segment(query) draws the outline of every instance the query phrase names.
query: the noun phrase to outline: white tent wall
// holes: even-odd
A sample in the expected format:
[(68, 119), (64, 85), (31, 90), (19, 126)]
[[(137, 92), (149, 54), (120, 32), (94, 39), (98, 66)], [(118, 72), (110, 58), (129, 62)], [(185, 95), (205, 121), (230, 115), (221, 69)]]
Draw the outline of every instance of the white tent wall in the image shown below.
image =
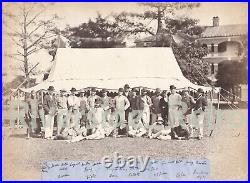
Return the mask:
[(111, 89), (117, 89), (124, 86), (124, 84), (128, 84), (133, 87), (138, 87), (142, 86), (150, 88), (154, 88), (169, 89), (169, 86), (173, 84), (178, 88), (190, 87), (195, 89), (202, 88), (206, 91), (211, 90), (211, 87), (197, 86), (184, 77), (178, 64), (171, 48), (111, 48), (87, 49), (65, 48), (59, 48), (57, 51), (56, 59), (46, 82), (41, 83), (34, 87), (27, 90), (27, 91), (45, 89), (52, 84), (57, 91), (63, 88), (68, 90), (72, 87), (79, 89), (89, 87), (95, 87)]

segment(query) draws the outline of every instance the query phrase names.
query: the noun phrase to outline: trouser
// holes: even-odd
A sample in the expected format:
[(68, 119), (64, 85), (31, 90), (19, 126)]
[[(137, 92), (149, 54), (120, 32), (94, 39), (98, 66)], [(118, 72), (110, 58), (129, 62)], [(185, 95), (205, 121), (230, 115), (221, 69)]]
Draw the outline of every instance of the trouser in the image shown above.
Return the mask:
[(45, 138), (48, 138), (53, 136), (54, 119), (55, 116), (53, 115), (48, 114), (46, 115), (45, 116), (45, 127), (44, 125), (45, 131)]
[(125, 111), (123, 110), (116, 110), (115, 114), (116, 118), (116, 127), (122, 129), (126, 127), (125, 118)]
[(166, 108), (162, 108), (161, 113), (161, 115), (164, 121), (164, 124), (165, 126), (170, 124), (168, 124), (168, 114), (169, 112), (168, 107), (164, 107)]
[(39, 109), (38, 112), (39, 117), (41, 121), (43, 128), (45, 124), (45, 117), (44, 110), (43, 109)]
[(201, 112), (195, 112), (195, 114), (198, 126), (198, 135), (201, 137), (203, 137), (203, 124), (205, 115), (204, 111), (199, 111)]
[(161, 113), (155, 114), (157, 113), (152, 113), (151, 116), (151, 124), (153, 124), (157, 121), (158, 117), (161, 117)]
[(97, 125), (101, 124), (104, 118), (104, 113), (102, 108), (91, 108), (88, 113), (87, 115), (88, 123), (89, 121), (87, 128), (89, 129), (93, 129), (97, 127)]
[(171, 128), (178, 126), (179, 126), (179, 119), (180, 113), (177, 106), (173, 106), (169, 107), (169, 116), (168, 114), (169, 118), (169, 123)]
[(82, 123), (86, 125), (87, 119), (87, 113), (88, 115), (87, 109), (80, 109), (81, 117), (81, 121), (80, 119), (81, 123)]
[(109, 109), (107, 110), (105, 110), (104, 113), (104, 119), (106, 122), (110, 122), (111, 114), (111, 110)]
[(58, 109), (57, 120), (57, 133), (58, 135), (61, 134), (62, 129), (65, 127), (66, 127), (66, 121), (67, 113), (68, 115), (67, 109)]
[(125, 120), (128, 122), (129, 115), (130, 111), (129, 107), (126, 111), (125, 109)]
[(142, 111), (141, 120), (142, 118), (142, 122), (147, 130), (149, 128), (150, 116), (150, 110), (149, 109), (145, 109)]

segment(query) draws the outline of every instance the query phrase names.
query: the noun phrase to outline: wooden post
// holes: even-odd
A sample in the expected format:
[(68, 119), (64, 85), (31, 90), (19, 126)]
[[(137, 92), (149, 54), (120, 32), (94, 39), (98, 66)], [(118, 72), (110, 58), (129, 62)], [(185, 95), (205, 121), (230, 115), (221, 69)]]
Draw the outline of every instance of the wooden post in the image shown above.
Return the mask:
[(219, 109), (220, 103), (220, 91), (219, 89), (218, 101), (217, 106), (217, 111)]

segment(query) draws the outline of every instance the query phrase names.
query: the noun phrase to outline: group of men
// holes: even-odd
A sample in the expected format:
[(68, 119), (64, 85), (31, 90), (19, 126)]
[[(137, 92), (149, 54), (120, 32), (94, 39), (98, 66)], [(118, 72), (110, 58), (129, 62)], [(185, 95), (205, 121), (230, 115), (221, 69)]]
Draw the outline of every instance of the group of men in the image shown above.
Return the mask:
[[(101, 96), (96, 94), (97, 88), (91, 88), (88, 98), (85, 90), (78, 91), (73, 87), (68, 95), (66, 90), (60, 90), (60, 93), (56, 93), (54, 87), (50, 86), (47, 93), (42, 100), (38, 98), (33, 90), (28, 101), (29, 106), (28, 119), (29, 129), (29, 134), (40, 133), (42, 125), (43, 126), (45, 139), (64, 139), (70, 142), (74, 142), (86, 139), (101, 139), (109, 136), (118, 137), (122, 136), (139, 137), (145, 136), (146, 137), (165, 140), (170, 139), (189, 139), (192, 135), (193, 129), (190, 116), (194, 115), (198, 125), (196, 129), (198, 130), (198, 139), (203, 138), (203, 128), (204, 114), (207, 103), (206, 98), (202, 89), (198, 89), (195, 98), (190, 95), (188, 90), (183, 90), (181, 94), (177, 93), (174, 85), (170, 85), (170, 94), (165, 89), (163, 92), (157, 87), (154, 96), (150, 97), (147, 95), (148, 91), (144, 87), (140, 92), (135, 88), (131, 89), (127, 83), (123, 88), (119, 88), (117, 96), (113, 98), (108, 96), (108, 92), (105, 88), (101, 90)], [(57, 132), (55, 136), (53, 133), (56, 120)]]

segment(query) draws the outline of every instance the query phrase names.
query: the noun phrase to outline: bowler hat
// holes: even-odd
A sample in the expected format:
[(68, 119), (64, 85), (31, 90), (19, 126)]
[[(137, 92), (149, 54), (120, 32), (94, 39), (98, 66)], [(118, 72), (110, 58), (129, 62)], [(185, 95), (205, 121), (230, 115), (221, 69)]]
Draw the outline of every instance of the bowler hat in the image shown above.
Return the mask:
[(138, 91), (135, 87), (134, 89), (133, 87), (132, 92), (138, 92)]
[(204, 93), (203, 89), (201, 88), (200, 87), (197, 91), (197, 92), (202, 93)]
[(106, 89), (102, 89), (101, 91), (102, 93), (106, 93), (108, 91)]
[(78, 92), (80, 93), (84, 93), (87, 92), (83, 89), (82, 89)]
[(161, 89), (160, 88), (156, 88), (156, 93), (160, 93), (161, 91)]
[(177, 88), (173, 85), (170, 85), (170, 90), (175, 89)]
[(72, 92), (76, 92), (76, 88), (72, 87), (70, 91)]
[(118, 91), (119, 92), (124, 92), (124, 89), (123, 88), (119, 88)]
[(129, 89), (130, 87), (127, 83), (126, 85), (125, 83), (124, 88)]
[(54, 91), (55, 90), (53, 86), (49, 86), (48, 91)]
[(92, 89), (91, 87), (91, 92), (96, 92), (97, 91), (95, 87), (93, 87)]
[(66, 92), (66, 90), (65, 89), (61, 89), (60, 92)]

